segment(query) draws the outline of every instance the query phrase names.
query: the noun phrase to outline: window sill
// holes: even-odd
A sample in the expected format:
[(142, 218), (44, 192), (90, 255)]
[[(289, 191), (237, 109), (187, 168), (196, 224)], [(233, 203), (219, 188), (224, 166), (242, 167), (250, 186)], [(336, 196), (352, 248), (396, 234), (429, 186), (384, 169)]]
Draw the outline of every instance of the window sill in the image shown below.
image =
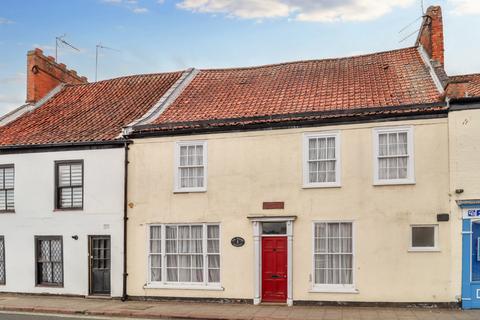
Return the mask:
[(9, 210), (5, 211), (0, 211), (0, 215), (7, 214), (15, 214), (15, 210)]
[(50, 284), (36, 284), (35, 287), (46, 288), (56, 288), (63, 289), (64, 287), (62, 283), (62, 285)]
[(207, 191), (207, 189), (176, 189), (172, 192), (175, 194), (195, 193), (206, 193)]
[(325, 188), (341, 188), (341, 184), (337, 183), (332, 183), (330, 184), (305, 184), (301, 187), (304, 189), (308, 189)]
[(355, 288), (329, 288), (315, 287), (308, 291), (311, 293), (344, 293), (355, 294), (359, 294), (359, 290)]
[(67, 209), (54, 209), (53, 212), (55, 213), (59, 212), (57, 213), (79, 213), (84, 212), (84, 209), (82, 208), (74, 209), (76, 208), (71, 208)]
[(404, 185), (415, 185), (416, 183), (416, 181), (411, 179), (408, 179), (404, 180), (375, 180), (373, 184), (375, 186), (385, 186)]
[(215, 291), (224, 291), (224, 288), (220, 286), (215, 286), (193, 285), (180, 285), (156, 283), (151, 283), (144, 285), (144, 289), (161, 289), (182, 290), (196, 290)]
[(409, 247), (408, 252), (440, 252), (442, 251), (438, 248), (410, 248)]

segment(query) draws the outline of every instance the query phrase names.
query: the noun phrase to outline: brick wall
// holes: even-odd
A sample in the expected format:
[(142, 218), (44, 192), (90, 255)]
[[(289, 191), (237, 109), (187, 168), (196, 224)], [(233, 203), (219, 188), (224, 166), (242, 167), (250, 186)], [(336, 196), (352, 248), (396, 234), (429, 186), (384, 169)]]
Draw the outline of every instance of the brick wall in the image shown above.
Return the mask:
[(40, 49), (35, 49), (27, 53), (27, 97), (26, 101), (30, 103), (35, 103), (41, 99), (57, 86), (62, 83), (75, 84), (84, 83), (88, 82), (87, 78), (77, 75), (76, 71), (67, 69), (65, 64), (55, 62), (54, 58), (50, 56), (46, 57)]
[(444, 45), (443, 26), (442, 11), (440, 6), (430, 6), (427, 11), (424, 17), (417, 41), (417, 45), (421, 44), (429, 55), (431, 59), (438, 62), (443, 65), (444, 63)]

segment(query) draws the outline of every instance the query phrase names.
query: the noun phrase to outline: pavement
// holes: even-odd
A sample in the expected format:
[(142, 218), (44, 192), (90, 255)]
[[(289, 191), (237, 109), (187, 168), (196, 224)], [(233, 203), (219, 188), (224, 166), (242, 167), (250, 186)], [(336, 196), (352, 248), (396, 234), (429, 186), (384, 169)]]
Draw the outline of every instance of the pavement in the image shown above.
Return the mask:
[(434, 308), (436, 309), (414, 308), (382, 308), (360, 307), (330, 307), (308, 306), (262, 305), (256, 306), (248, 304), (197, 303), (189, 302), (132, 301), (122, 302), (118, 300), (64, 297), (58, 296), (40, 296), (0, 294), (0, 312), (19, 313), (38, 313), (38, 317), (28, 318), (12, 318), (12, 320), (39, 319), (46, 314), (62, 315), (67, 318), (73, 316), (82, 316), (86, 319), (101, 317), (157, 319), (234, 320), (385, 320), (443, 320), (480, 319), (480, 310), (468, 311)]
[(49, 314), (27, 313), (18, 313), (0, 312), (0, 320), (127, 320), (127, 318), (122, 318), (124, 319), (118, 318), (95, 317), (83, 316), (68, 316), (53, 314), (47, 315)]

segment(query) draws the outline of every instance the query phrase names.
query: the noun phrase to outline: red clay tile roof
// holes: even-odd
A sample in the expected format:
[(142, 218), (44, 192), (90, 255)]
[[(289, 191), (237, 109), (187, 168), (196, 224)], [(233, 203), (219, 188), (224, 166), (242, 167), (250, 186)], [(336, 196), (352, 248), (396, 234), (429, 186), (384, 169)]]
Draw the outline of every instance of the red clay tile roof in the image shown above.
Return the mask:
[(0, 128), (0, 146), (13, 145), (24, 145), (102, 141), (109, 141), (114, 140), (122, 133), (122, 128), (143, 115), (160, 100), (163, 95), (181, 76), (181, 72), (132, 76), (86, 84), (68, 85), (61, 91), (43, 105), (29, 113)]
[(410, 105), (420, 105), (441, 103), (443, 99), (434, 82), (416, 47), (345, 58), (294, 62), (274, 65), (246, 68), (211, 70), (201, 70), (182, 94), (147, 128), (138, 127), (137, 131), (159, 130), (163, 127), (171, 129), (178, 128), (195, 127), (195, 122), (217, 126), (258, 122), (279, 122), (282, 117), (289, 120), (301, 118), (300, 114), (309, 113), (321, 113), (322, 118), (336, 116), (354, 111), (376, 108), (385, 108)]
[(473, 74), (461, 75), (451, 76), (450, 79), (451, 82), (467, 82), (465, 89), (465, 95), (468, 97), (480, 97), (480, 73), (478, 74)]

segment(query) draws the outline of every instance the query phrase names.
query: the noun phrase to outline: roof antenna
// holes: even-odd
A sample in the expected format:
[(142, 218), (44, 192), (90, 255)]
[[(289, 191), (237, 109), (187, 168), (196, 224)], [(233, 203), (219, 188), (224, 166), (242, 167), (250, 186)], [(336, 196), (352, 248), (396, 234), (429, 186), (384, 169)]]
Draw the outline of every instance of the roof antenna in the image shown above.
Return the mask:
[[(417, 18), (413, 21), (408, 24), (400, 30), (399, 29), (399, 34), (407, 30), (419, 20), (423, 18), (424, 16), (424, 0), (420, 0), (420, 2), (422, 14), (421, 16)], [(418, 29), (417, 29), (403, 37), (399, 42), (400, 43), (401, 43), (408, 39), (412, 36), (418, 33), (421, 29), (421, 27)]]
[(71, 48), (77, 51), (81, 51), (80, 50), (71, 44), (64, 40), (64, 39), (66, 36), (66, 34), (62, 34), (64, 35), (58, 36), (56, 37), (55, 54), (55, 61), (58, 62), (58, 51), (59, 47), (63, 45)]
[(100, 49), (104, 49), (113, 51), (120, 52), (120, 50), (119, 50), (105, 46), (104, 46), (100, 43), (99, 42), (96, 46), (96, 52), (95, 69), (95, 82), (97, 81), (98, 69), (99, 53)]

